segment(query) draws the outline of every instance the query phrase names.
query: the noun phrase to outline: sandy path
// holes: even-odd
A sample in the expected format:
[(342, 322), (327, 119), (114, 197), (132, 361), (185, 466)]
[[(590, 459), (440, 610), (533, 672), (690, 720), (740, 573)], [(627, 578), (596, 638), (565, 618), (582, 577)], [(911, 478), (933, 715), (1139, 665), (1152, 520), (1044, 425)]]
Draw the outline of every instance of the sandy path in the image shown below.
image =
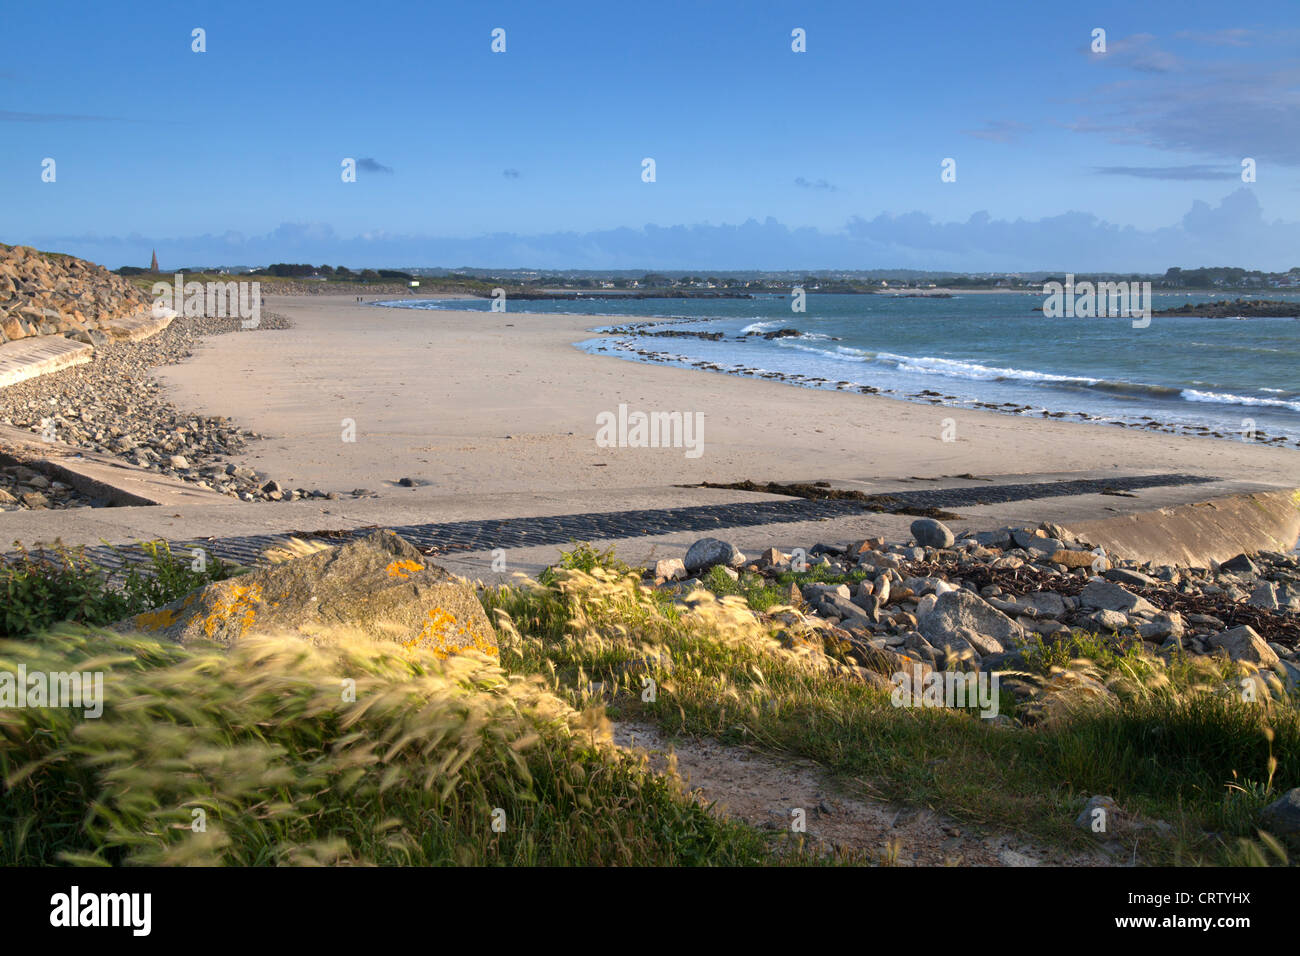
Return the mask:
[[(592, 317), (387, 310), (358, 304), (347, 297), (268, 297), (267, 308), (292, 317), (295, 329), (210, 338), (189, 362), (159, 371), (179, 406), (232, 417), (269, 437), (241, 459), (289, 485), (347, 491), (409, 476), (428, 483), (417, 495), (650, 487), (706, 480), (860, 478), (1074, 471), (1188, 471), (1281, 484), (1294, 480), (1300, 460), (1295, 451), (1220, 440), (1137, 433), (1130, 430), (913, 404), (875, 396), (800, 389), (779, 383), (634, 363), (580, 352), (571, 346), (601, 321)], [(616, 411), (620, 403), (645, 411), (704, 413), (704, 455), (691, 459), (679, 448), (603, 448), (596, 446), (596, 414)], [(956, 442), (940, 438), (946, 417), (956, 420)], [(356, 421), (356, 441), (343, 441), (344, 418)]]
[(771, 830), (790, 830), (794, 809), (802, 809), (808, 842), (828, 851), (836, 848), (864, 853), (882, 865), (921, 866), (951, 865), (974, 866), (1101, 866), (1116, 865), (1099, 851), (1091, 854), (1074, 853), (1030, 845), (1026, 841), (1004, 834), (981, 834), (931, 811), (895, 807), (847, 795), (827, 784), (820, 768), (810, 761), (777, 757), (749, 748), (724, 746), (710, 739), (674, 740), (670, 744), (652, 723), (617, 723), (613, 734), (619, 746), (646, 750), (655, 769), (662, 770), (670, 753), (675, 757), (677, 771), (703, 802), (716, 804), (715, 811), (753, 826)]

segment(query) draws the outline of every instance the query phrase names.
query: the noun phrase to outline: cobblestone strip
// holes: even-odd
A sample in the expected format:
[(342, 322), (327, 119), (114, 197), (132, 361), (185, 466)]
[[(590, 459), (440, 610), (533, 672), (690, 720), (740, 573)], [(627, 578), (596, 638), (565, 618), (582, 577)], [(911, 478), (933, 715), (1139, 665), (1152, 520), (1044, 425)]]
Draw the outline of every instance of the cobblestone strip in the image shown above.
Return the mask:
[[(671, 508), (394, 526), (390, 529), (428, 553), (467, 552), (567, 544), (574, 541), (633, 538), (685, 531), (707, 533), (729, 528), (830, 519), (880, 511), (881, 497), (889, 500), (886, 512), (914, 508), (955, 508), (1112, 491), (1130, 491), (1162, 486), (1200, 484), (1220, 480), (1203, 476), (1167, 474), (1157, 475), (995, 485), (956, 488), (904, 490), (877, 497), (875, 505), (857, 500), (813, 500), (804, 498)], [(247, 565), (259, 563), (262, 553), (294, 536), (289, 533), (169, 542), (174, 555), (187, 558), (193, 548), (202, 548), (212, 557)], [(118, 547), (86, 547), (85, 555), (113, 571), (147, 559), (137, 544)], [(306, 534), (340, 541), (370, 533), (373, 527), (317, 534)]]

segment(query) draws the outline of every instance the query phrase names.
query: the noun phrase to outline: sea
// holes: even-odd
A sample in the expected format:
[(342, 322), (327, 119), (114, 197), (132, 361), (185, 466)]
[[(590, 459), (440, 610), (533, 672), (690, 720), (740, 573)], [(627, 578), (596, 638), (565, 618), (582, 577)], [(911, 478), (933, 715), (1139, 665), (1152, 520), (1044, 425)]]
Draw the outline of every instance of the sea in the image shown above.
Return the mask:
[[(1041, 294), (954, 294), (952, 298), (809, 293), (802, 313), (793, 311), (791, 296), (765, 295), (744, 299), (630, 299), (613, 296), (574, 300), (508, 301), (508, 312), (533, 315), (561, 313), (592, 316), (592, 336), (575, 347), (624, 359), (778, 380), (794, 386), (873, 392), (910, 401), (998, 410), (1010, 414), (1052, 417), (1300, 446), (1300, 319), (1153, 316), (1146, 328), (1135, 328), (1131, 318), (1046, 318)], [(489, 300), (410, 299), (375, 303), (392, 307), (438, 310), (489, 310)], [(1151, 305), (1156, 310), (1235, 296), (1155, 293)], [(1296, 302), (1300, 315), (1300, 293), (1251, 293), (1249, 297)], [(715, 338), (653, 335), (665, 331), (708, 334)], [(767, 338), (763, 334), (794, 329), (798, 334)]]

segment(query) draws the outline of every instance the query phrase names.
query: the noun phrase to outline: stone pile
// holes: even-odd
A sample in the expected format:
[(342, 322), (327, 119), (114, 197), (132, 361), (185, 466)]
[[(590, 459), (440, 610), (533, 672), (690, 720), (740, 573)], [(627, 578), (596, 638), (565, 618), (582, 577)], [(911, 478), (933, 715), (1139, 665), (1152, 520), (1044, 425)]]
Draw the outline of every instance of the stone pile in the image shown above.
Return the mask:
[(63, 509), (106, 505), (108, 501), (92, 499), (80, 493), (70, 485), (22, 465), (0, 466), (0, 511), (43, 509)]
[(103, 341), (103, 336), (92, 335), (119, 319), (150, 310), (152, 303), (148, 296), (127, 280), (91, 263), (69, 256), (40, 253), (28, 247), (0, 245), (0, 343), (43, 335), (63, 335), (93, 344)]
[(751, 561), (728, 542), (706, 538), (693, 544), (684, 559), (660, 560), (646, 582), (684, 596), (703, 584), (698, 576), (720, 566), (729, 578), (770, 585), (785, 572), (808, 570), (826, 582), (781, 585), (781, 599), (796, 610), (775, 612), (782, 624), (812, 626), (843, 643), (849, 657), (880, 674), (882, 660), (900, 669), (917, 663), (928, 669), (1016, 670), (1024, 661), (1023, 648), (1040, 640), (1047, 645), (1084, 632), (1121, 647), (1138, 645), (1155, 654), (1221, 655), (1276, 674), (1293, 687), (1300, 685), (1300, 565), (1297, 555), (1272, 552), (1238, 556), (1212, 568), (1157, 566), (1113, 559), (1056, 524), (955, 534), (940, 522), (927, 517), (911, 524), (912, 541), (891, 543), (874, 537), (844, 545), (817, 544), (795, 555), (769, 549)]
[[(258, 330), (243, 330), (238, 318), (177, 318), (163, 331), (144, 341), (111, 343), (97, 348), (92, 361), (0, 389), (0, 422), (51, 437), (54, 441), (111, 455), (126, 462), (247, 501), (272, 501), (337, 497), (331, 492), (283, 487), (270, 476), (220, 460), (241, 452), (259, 434), (237, 427), (229, 418), (197, 415), (177, 408), (165, 399), (163, 385), (148, 374), (151, 368), (184, 360), (200, 337), (222, 333), (249, 334), (264, 329), (284, 329), (290, 324), (283, 317), (263, 312)], [(10, 502), (0, 496), (0, 511), (61, 506), (45, 489), (22, 489), (42, 492), (41, 497), (27, 497), (9, 488)]]

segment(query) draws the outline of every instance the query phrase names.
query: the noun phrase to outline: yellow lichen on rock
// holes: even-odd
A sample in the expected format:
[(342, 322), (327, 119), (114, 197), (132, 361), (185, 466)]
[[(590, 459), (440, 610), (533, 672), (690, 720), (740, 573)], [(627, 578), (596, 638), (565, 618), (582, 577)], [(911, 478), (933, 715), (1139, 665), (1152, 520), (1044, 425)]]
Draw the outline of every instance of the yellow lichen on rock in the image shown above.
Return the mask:
[(400, 560), (389, 563), (386, 570), (389, 578), (396, 578), (407, 579), (411, 573), (424, 570), (424, 566), (417, 562), (409, 560)]
[(214, 601), (212, 611), (206, 617), (203, 624), (204, 632), (210, 637), (214, 636), (219, 626), (234, 618), (241, 632), (251, 626), (255, 617), (254, 605), (262, 602), (262, 587), (256, 584), (246, 586), (232, 582), (226, 590), (229, 594), (218, 594)]
[(163, 609), (144, 612), (135, 616), (134, 620), (137, 626), (146, 631), (157, 631), (171, 626), (176, 620), (176, 612), (171, 609)]
[(403, 642), (403, 646), (409, 649), (426, 644), (435, 655), (442, 659), (469, 648), (495, 658), (499, 653), (494, 636), (488, 636), (472, 625), (460, 626), (454, 614), (440, 607), (432, 607), (426, 613), (427, 619), (418, 635), (408, 642)]
[(430, 562), (413, 546), (392, 533), (376, 533), (368, 537), (248, 571), (235, 578), (214, 582), (146, 617), (135, 616), (114, 626), (124, 630), (148, 629), (153, 633), (181, 643), (208, 642), (230, 645), (260, 633), (292, 633), (314, 640), (343, 631), (365, 634), (372, 639), (394, 641), (411, 649), (426, 649), (443, 658), (470, 649), (495, 657), (495, 633), (472, 587)]

